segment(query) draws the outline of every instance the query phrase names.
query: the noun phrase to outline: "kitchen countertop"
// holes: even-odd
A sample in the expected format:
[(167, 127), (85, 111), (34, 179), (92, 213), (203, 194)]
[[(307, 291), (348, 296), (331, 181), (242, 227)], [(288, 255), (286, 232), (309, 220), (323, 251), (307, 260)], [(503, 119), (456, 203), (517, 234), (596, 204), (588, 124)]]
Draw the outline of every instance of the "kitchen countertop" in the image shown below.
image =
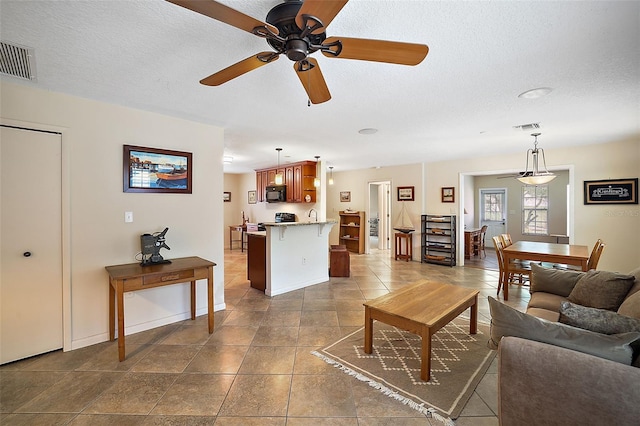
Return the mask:
[(327, 220), (325, 221), (305, 221), (299, 222), (301, 221), (295, 222), (279, 222), (281, 223), (271, 222), (263, 223), (264, 226), (300, 226), (313, 225), (334, 224), (338, 222), (335, 220)]

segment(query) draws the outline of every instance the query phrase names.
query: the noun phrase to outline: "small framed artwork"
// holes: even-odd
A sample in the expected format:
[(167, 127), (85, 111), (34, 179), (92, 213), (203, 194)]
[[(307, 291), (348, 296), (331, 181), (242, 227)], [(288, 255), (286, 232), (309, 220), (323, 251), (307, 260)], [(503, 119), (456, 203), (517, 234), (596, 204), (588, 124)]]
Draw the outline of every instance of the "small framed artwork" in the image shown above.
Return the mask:
[(223, 192), (223, 201), (226, 202), (230, 202), (231, 200), (231, 192)]
[(454, 203), (455, 201), (455, 188), (453, 187), (442, 187), (441, 190), (441, 202), (446, 203)]
[(248, 191), (248, 203), (251, 204), (256, 204), (257, 200), (257, 191), (255, 190), (251, 190), (253, 191)]
[(340, 194), (340, 202), (350, 202), (351, 200), (351, 198), (350, 191), (341, 191)]
[(638, 178), (629, 178), (627, 179), (601, 180), (597, 181), (584, 181), (584, 204), (638, 204)]
[(402, 187), (397, 187), (397, 200), (400, 201), (414, 201), (414, 186), (406, 186)]
[(124, 145), (123, 154), (123, 192), (175, 193), (192, 194), (192, 153), (162, 149), (128, 145)]

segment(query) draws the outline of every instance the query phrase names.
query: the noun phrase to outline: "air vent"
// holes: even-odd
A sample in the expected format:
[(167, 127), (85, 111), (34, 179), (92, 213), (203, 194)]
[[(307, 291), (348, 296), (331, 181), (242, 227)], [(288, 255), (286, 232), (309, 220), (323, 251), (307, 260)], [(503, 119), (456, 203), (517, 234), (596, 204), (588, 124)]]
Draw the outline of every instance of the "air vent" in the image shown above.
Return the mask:
[(33, 49), (2, 41), (0, 44), (1, 53), (0, 60), (0, 73), (11, 76), (28, 80), (36, 80), (35, 65), (35, 58)]
[(524, 131), (529, 131), (538, 129), (541, 127), (540, 123), (528, 123), (530, 124), (525, 124), (521, 125), (513, 126), (514, 129), (518, 129)]

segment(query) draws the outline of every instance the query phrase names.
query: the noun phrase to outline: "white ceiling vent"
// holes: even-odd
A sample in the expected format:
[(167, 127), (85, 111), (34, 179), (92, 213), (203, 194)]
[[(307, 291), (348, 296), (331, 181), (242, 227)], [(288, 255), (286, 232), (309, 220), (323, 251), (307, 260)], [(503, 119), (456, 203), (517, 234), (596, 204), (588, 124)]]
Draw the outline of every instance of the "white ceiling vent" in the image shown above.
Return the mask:
[(30, 80), (36, 80), (34, 49), (2, 41), (0, 44), (0, 73), (19, 78)]
[(540, 123), (528, 123), (530, 124), (526, 124), (514, 126), (512, 127), (517, 130), (528, 131), (539, 129), (541, 127)]

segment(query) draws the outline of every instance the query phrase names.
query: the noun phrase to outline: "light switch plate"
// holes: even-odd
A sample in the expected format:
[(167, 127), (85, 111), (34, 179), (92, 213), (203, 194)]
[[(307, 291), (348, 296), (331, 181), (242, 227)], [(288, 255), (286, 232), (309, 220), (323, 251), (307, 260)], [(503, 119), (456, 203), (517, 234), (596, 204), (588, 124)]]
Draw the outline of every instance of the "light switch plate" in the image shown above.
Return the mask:
[(133, 212), (125, 212), (125, 221), (126, 223), (130, 223), (133, 222)]

